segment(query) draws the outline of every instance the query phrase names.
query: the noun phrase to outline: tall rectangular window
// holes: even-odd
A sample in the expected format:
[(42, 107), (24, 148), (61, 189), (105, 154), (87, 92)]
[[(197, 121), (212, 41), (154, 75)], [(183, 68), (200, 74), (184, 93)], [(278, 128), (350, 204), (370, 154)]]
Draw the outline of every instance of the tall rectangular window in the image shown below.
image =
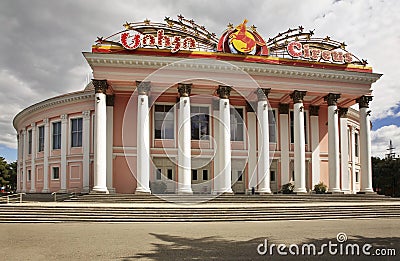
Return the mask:
[(53, 126), (52, 131), (52, 146), (53, 150), (62, 148), (61, 147), (61, 122), (55, 122), (51, 125)]
[(209, 108), (207, 107), (191, 106), (191, 139), (194, 140), (208, 140), (209, 130)]
[(53, 167), (52, 170), (52, 179), (54, 180), (58, 180), (59, 178), (59, 167)]
[(82, 118), (77, 118), (75, 119), (71, 119), (71, 126), (72, 124), (71, 131), (71, 147), (81, 147), (82, 145)]
[(40, 152), (44, 150), (44, 137), (45, 133), (44, 130), (44, 126), (40, 126), (39, 128), (38, 126), (38, 130), (39, 138), (38, 136), (39, 140), (37, 141), (39, 141), (38, 146), (39, 144), (38, 148), (39, 153)]
[(208, 180), (208, 170), (204, 169), (203, 168), (202, 175), (203, 176), (202, 179), (204, 180)]
[(270, 171), (270, 180), (271, 182), (275, 182), (276, 180), (276, 176), (275, 171)]
[[(294, 112), (292, 111), (290, 111), (290, 139), (291, 143), (294, 143)], [(308, 144), (307, 133), (307, 114), (304, 110), (304, 132), (305, 144)]]
[(243, 115), (243, 109), (241, 108), (231, 108), (230, 113), (230, 119), (231, 137), (231, 141), (243, 141), (244, 126)]
[(29, 130), (28, 133), (28, 154), (31, 154), (32, 152), (32, 130)]
[(174, 137), (174, 110), (172, 105), (155, 105), (154, 116), (155, 134), (155, 138), (158, 139), (173, 139)]
[(277, 142), (276, 135), (276, 123), (275, 114), (275, 110), (270, 110), (269, 113), (268, 117), (269, 125), (269, 142), (271, 143), (275, 143)]
[(354, 138), (355, 150), (355, 157), (359, 157), (359, 134), (357, 133), (356, 132), (354, 136), (355, 140)]
[(30, 181), (31, 179), (31, 170), (28, 170), (27, 180)]
[(198, 179), (197, 174), (198, 174), (197, 170), (193, 169), (192, 172), (192, 180), (196, 181)]

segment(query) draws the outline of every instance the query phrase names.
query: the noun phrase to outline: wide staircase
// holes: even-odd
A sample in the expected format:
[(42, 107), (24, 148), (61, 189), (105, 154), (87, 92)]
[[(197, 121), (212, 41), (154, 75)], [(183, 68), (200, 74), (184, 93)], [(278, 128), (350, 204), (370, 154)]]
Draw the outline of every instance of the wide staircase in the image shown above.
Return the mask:
[(233, 196), (225, 195), (214, 198), (209, 195), (196, 195), (183, 197), (178, 195), (147, 196), (143, 195), (121, 194), (112, 194), (106, 195), (94, 194), (69, 197), (63, 202), (31, 202), (0, 204), (0, 222), (18, 222), (22, 223), (53, 222), (205, 222), (228, 221), (268, 221), (334, 219), (363, 218), (400, 218), (400, 200), (381, 196), (367, 195), (273, 195), (269, 196), (249, 195), (237, 195)]

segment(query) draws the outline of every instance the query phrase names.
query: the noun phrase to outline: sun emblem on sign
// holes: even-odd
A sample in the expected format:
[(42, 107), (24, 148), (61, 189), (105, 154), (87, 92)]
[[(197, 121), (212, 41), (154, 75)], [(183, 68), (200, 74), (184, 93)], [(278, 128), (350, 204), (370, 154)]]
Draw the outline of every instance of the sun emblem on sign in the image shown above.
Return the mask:
[(253, 26), (249, 29), (246, 25), (248, 21), (245, 18), (242, 23), (235, 27), (230, 24), (227, 31), (224, 32), (219, 41), (218, 47), (218, 51), (233, 53), (247, 54), (256, 55), (268, 55), (268, 49), (265, 42), (255, 29), (257, 27)]

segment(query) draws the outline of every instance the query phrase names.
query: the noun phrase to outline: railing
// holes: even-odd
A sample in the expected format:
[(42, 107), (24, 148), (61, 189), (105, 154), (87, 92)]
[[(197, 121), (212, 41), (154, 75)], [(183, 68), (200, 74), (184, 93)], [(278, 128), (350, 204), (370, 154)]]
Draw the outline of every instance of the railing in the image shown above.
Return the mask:
[(76, 196), (77, 192), (80, 189), (78, 188), (72, 188), (74, 189), (62, 190), (61, 190), (51, 193), (52, 196), (53, 194), (54, 200), (55, 203), (57, 200), (57, 194), (63, 195), (64, 196), (63, 199), (71, 198)]
[(10, 204), (11, 202), (15, 202), (15, 199), (17, 203), (22, 203), (23, 201), (23, 195), (25, 195), (25, 193), (15, 193), (17, 194), (13, 194), (4, 196), (1, 197), (1, 201), (4, 201), (5, 200), (7, 204)]

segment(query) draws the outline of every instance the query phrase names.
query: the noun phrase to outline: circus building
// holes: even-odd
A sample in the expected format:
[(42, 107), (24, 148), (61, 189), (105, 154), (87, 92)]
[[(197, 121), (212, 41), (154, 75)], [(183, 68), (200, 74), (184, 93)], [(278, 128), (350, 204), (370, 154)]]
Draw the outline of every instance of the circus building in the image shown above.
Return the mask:
[(162, 193), (190, 194), (249, 193), (254, 189), (257, 194), (279, 193), (283, 184), (293, 183), (295, 193), (309, 193), (317, 183), (323, 182), (331, 193), (372, 193), (370, 121), (371, 84), (380, 78), (381, 74), (374, 73), (365, 60), (358, 58), (346, 49), (346, 43), (333, 40), (329, 37), (315, 37), (313, 31), (305, 30), (302, 26), (265, 38), (246, 20), (237, 25), (229, 24), (222, 34), (216, 35), (193, 21), (180, 15), (175, 19), (168, 17), (161, 23), (148, 21), (123, 24), (122, 30), (108, 37), (98, 37), (91, 50), (82, 54), (93, 71), (93, 79), (83, 90), (44, 100), (21, 111), (14, 119), (14, 126), (18, 134), (18, 192), (34, 193), (66, 192), (70, 191), (108, 193), (135, 193), (139, 194)]

